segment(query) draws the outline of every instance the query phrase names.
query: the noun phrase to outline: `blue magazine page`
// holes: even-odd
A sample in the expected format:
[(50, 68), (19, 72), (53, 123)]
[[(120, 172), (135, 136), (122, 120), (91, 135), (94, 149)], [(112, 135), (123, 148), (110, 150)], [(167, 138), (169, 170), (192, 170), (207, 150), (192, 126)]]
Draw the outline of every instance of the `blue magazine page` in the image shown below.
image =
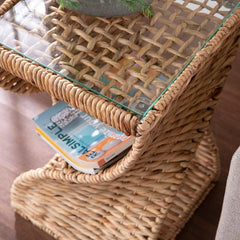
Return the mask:
[(61, 149), (64, 153), (70, 157), (73, 165), (77, 165), (95, 169), (101, 168), (106, 163), (119, 154), (131, 145), (134, 139), (132, 136), (129, 137), (113, 128), (108, 126), (97, 119), (85, 113), (81, 112), (81, 110), (73, 108), (72, 106), (64, 102), (60, 101), (33, 119), (40, 129), (42, 129), (37, 132), (44, 137), (50, 144), (55, 146), (55, 148)]

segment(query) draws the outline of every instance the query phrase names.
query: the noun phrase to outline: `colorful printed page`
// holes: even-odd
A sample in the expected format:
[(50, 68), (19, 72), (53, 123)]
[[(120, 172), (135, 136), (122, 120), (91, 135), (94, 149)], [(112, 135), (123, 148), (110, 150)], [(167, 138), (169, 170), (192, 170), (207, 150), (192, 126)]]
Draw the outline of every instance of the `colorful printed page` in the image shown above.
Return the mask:
[(72, 160), (72, 164), (78, 164), (81, 166), (89, 168), (98, 169), (115, 157), (127, 148), (133, 144), (134, 137), (125, 135), (124, 133), (120, 132), (113, 128), (108, 126), (97, 119), (72, 107), (71, 105), (61, 101), (33, 119), (39, 127), (38, 133), (45, 138), (49, 138), (48, 142), (52, 142), (53, 143), (67, 155)]

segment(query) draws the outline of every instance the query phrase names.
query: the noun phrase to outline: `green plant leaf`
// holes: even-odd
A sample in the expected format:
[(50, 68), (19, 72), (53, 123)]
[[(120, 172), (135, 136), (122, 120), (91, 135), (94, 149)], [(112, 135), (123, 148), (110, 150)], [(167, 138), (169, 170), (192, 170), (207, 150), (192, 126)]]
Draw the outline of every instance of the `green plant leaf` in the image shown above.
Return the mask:
[(141, 6), (141, 10), (144, 16), (149, 17), (147, 18), (151, 18), (153, 15), (153, 10), (150, 4), (146, 4), (145, 1), (146, 0), (121, 0), (122, 3), (131, 10), (133, 11), (139, 6)]
[(61, 0), (60, 2), (60, 6), (64, 9), (66, 7), (70, 9), (73, 9), (77, 7), (79, 3), (75, 1), (69, 0)]
[[(146, 4), (145, 1), (147, 0), (121, 0), (122, 4), (123, 4), (131, 10), (134, 11), (139, 5), (141, 8), (141, 12), (142, 10), (143, 15), (149, 18), (151, 18), (153, 15), (153, 10), (150, 4)], [(60, 2), (60, 6), (64, 9), (66, 7), (70, 9), (73, 9), (77, 7), (79, 3), (73, 0), (61, 0)]]

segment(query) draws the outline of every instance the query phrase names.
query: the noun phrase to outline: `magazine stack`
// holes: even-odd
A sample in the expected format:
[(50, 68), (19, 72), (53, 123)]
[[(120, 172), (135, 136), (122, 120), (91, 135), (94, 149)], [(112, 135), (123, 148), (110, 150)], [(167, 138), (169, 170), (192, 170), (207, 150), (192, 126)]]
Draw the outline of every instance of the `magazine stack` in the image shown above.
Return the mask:
[(126, 136), (124, 133), (120, 132), (78, 109), (73, 108), (72, 106), (64, 102), (60, 101), (33, 119), (37, 125), (36, 131), (46, 142), (62, 155), (62, 156), (74, 169), (90, 174), (94, 174), (120, 159), (128, 151), (134, 140), (134, 136)]

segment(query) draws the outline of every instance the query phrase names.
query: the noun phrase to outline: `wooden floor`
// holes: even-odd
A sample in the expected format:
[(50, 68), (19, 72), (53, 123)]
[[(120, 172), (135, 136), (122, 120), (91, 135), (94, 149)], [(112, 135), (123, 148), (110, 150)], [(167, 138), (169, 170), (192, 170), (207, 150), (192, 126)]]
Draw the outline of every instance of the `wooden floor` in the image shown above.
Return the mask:
[[(22, 172), (26, 171), (32, 168), (42, 167), (55, 152), (40, 139), (34, 131), (35, 127), (32, 118), (51, 105), (50, 98), (45, 94), (26, 96), (21, 96), (13, 94), (0, 90), (0, 151), (1, 155), (0, 160), (0, 240), (50, 240), (52, 238), (17, 215), (15, 215), (10, 205), (10, 188), (14, 178)], [(229, 77), (222, 95), (215, 112), (212, 122), (212, 126), (219, 147), (222, 166), (222, 172), (219, 182), (184, 228), (177, 238), (177, 240), (214, 240), (216, 230), (220, 214), (225, 185), (229, 167), (230, 160), (234, 152), (240, 144), (240, 92), (240, 50), (238, 56), (234, 64), (233, 69)]]

